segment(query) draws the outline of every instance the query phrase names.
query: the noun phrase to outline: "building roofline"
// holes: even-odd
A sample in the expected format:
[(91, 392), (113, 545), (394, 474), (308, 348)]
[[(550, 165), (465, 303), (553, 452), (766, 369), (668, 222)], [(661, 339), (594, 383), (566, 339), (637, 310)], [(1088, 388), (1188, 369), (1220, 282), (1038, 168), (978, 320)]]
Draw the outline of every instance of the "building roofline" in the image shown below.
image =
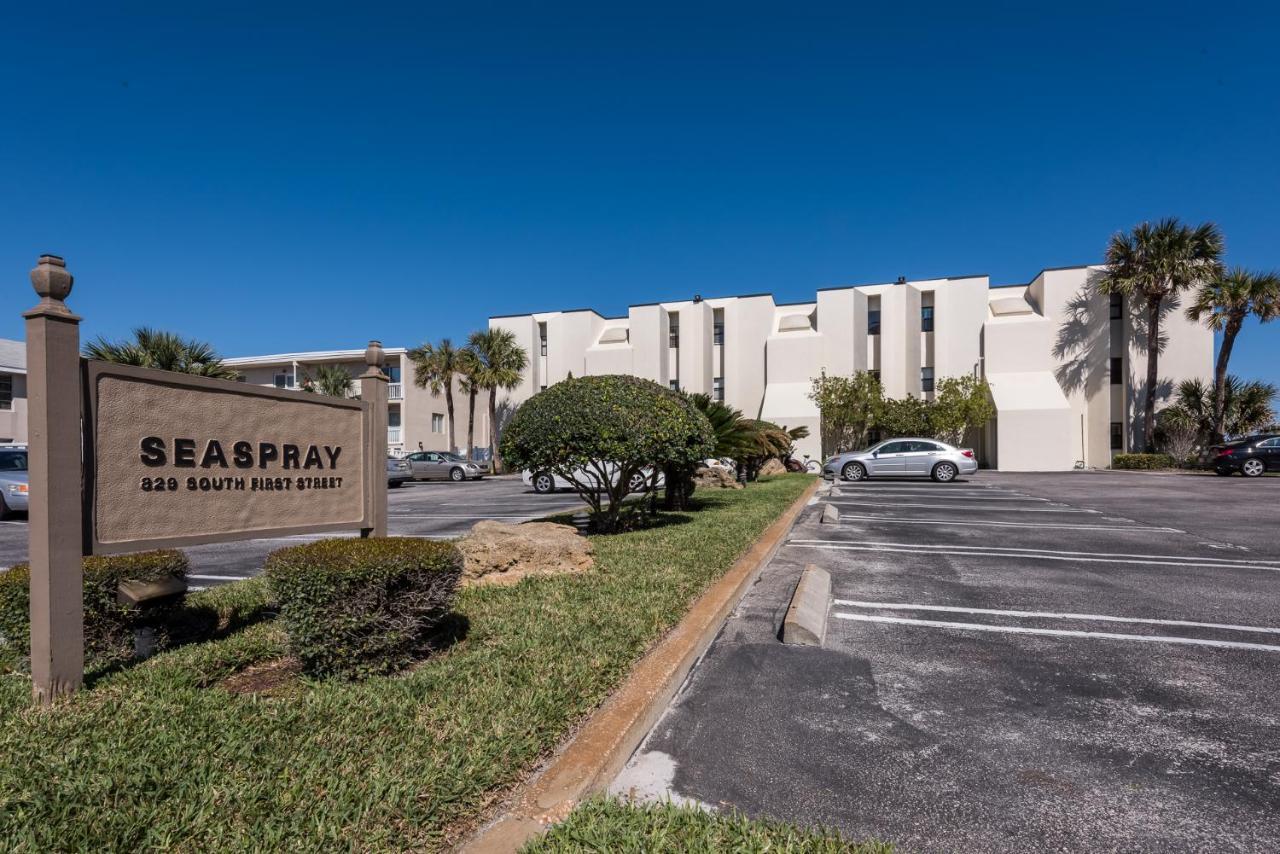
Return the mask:
[[(362, 359), (366, 349), (311, 351), (253, 356), (229, 357), (221, 360), (225, 364), (236, 366), (259, 364), (266, 365), (284, 362), (335, 359)], [(383, 350), (388, 355), (402, 355), (407, 353), (407, 348), (399, 347), (388, 347)]]

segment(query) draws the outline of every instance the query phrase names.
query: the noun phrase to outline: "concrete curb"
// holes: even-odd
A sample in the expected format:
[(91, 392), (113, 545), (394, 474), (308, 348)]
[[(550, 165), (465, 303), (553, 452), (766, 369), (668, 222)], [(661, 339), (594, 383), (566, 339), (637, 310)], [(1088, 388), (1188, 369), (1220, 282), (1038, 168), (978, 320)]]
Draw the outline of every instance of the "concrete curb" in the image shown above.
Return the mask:
[(797, 585), (783, 623), (782, 642), (787, 644), (821, 646), (824, 638), (830, 601), (831, 587), (830, 574), (826, 571), (811, 564), (806, 566)]
[(728, 616), (783, 541), (798, 516), (816, 492), (819, 483), (815, 481), (707, 591), (695, 601), (680, 623), (637, 663), (624, 683), (577, 731), (543, 770), (517, 793), (509, 810), (456, 848), (468, 852), (513, 852), (555, 823), (565, 818), (582, 799), (606, 789), (662, 714), (695, 663), (707, 649)]
[(820, 521), (823, 524), (835, 524), (839, 523), (840, 517), (839, 511), (835, 504), (824, 503)]

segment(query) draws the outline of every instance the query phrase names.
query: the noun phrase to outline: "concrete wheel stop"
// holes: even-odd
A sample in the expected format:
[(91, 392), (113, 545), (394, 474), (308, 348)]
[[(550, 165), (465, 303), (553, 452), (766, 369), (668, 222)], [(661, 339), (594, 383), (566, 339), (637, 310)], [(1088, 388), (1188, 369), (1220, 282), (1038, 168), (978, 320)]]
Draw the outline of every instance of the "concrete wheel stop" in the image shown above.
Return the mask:
[(820, 646), (824, 640), (831, 594), (831, 580), (828, 572), (811, 564), (806, 566), (797, 585), (783, 623), (782, 642), (786, 644)]

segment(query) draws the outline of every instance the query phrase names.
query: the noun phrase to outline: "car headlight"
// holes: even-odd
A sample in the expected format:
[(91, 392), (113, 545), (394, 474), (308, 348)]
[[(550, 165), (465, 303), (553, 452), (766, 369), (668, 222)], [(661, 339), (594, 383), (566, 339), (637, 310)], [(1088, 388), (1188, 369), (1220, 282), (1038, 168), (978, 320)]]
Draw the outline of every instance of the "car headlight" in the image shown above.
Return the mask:
[(20, 495), (24, 495), (28, 494), (29, 486), (28, 484), (14, 483), (16, 484), (10, 484), (8, 490), (10, 494)]

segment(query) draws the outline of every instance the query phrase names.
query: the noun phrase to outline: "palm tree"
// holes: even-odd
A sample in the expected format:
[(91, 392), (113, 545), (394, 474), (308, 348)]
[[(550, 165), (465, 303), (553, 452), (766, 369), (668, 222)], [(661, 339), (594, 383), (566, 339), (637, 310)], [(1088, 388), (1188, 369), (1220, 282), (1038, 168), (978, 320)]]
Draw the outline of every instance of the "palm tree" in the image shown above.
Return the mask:
[(714, 456), (738, 459), (756, 447), (756, 429), (752, 421), (744, 417), (740, 410), (729, 406), (722, 402), (713, 400), (708, 394), (696, 393), (688, 395), (691, 403), (706, 416), (712, 427), (715, 440)]
[(1221, 441), (1226, 431), (1226, 382), (1229, 359), (1236, 339), (1246, 318), (1252, 315), (1265, 323), (1280, 315), (1280, 275), (1273, 273), (1254, 273), (1238, 267), (1200, 286), (1186, 313), (1189, 320), (1203, 321), (1213, 331), (1222, 333), (1223, 338), (1215, 366), (1212, 441)]
[(461, 357), (459, 365), (459, 389), (467, 395), (468, 418), (466, 447), (468, 460), (472, 459), (474, 447), (474, 431), (476, 398), (481, 389), (476, 380), (479, 363), (474, 352), (470, 347), (464, 347), (459, 351)]
[(448, 421), (448, 442), (451, 451), (456, 452), (455, 411), (453, 393), (454, 380), (461, 372), (465, 348), (455, 348), (449, 338), (444, 338), (438, 344), (426, 343), (409, 351), (408, 355), (415, 365), (415, 384), (419, 387), (429, 389), (434, 395), (444, 394)]
[(350, 396), (354, 381), (347, 369), (337, 364), (328, 364), (317, 367), (314, 376), (308, 373), (303, 382), (303, 390), (325, 395), (345, 398)]
[[(1224, 391), (1223, 434), (1233, 436), (1246, 435), (1270, 424), (1276, 418), (1273, 403), (1277, 391), (1274, 385), (1259, 381), (1246, 381), (1228, 374), (1221, 385)], [(1199, 379), (1189, 379), (1178, 385), (1175, 407), (1179, 412), (1176, 417), (1186, 417), (1195, 422), (1204, 438), (1213, 442), (1217, 422), (1215, 407), (1216, 389)]]
[(240, 373), (225, 364), (210, 344), (193, 339), (185, 339), (174, 333), (139, 326), (132, 331), (133, 339), (113, 342), (101, 337), (87, 344), (83, 350), (84, 358), (223, 379), (237, 379)]
[(1173, 218), (1167, 218), (1153, 224), (1142, 222), (1129, 233), (1118, 233), (1112, 236), (1105, 254), (1106, 271), (1098, 278), (1097, 289), (1103, 295), (1118, 294), (1143, 300), (1146, 308), (1147, 371), (1144, 400), (1143, 447), (1150, 450), (1153, 446), (1155, 422), (1155, 399), (1158, 382), (1158, 357), (1161, 347), (1160, 324), (1166, 301), (1171, 308), (1180, 293), (1215, 278), (1220, 272), (1223, 238), (1216, 225), (1208, 222), (1192, 228)]
[(513, 389), (520, 383), (523, 373), (528, 366), (528, 354), (518, 343), (515, 334), (507, 329), (493, 328), (472, 333), (468, 345), (477, 359), (472, 379), (480, 389), (487, 389), (489, 393), (488, 407), (491, 456), (491, 473), (498, 473), (501, 469), (501, 460), (498, 445), (498, 435), (496, 397), (498, 389)]

